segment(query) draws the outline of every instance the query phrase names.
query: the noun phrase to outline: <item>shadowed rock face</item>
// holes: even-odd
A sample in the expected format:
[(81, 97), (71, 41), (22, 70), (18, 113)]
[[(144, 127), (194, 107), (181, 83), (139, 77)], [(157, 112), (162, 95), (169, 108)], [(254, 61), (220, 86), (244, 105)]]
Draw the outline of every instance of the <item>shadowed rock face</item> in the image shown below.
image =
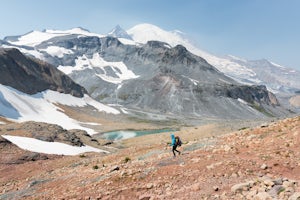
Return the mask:
[(10, 86), (18, 90), (28, 94), (34, 94), (48, 89), (64, 93), (70, 94), (77, 97), (82, 97), (86, 91), (84, 88), (77, 84), (71, 79), (63, 73), (58, 70), (53, 66), (39, 60), (33, 59), (23, 55), (19, 50), (15, 49), (0, 49), (0, 83), (4, 85)]

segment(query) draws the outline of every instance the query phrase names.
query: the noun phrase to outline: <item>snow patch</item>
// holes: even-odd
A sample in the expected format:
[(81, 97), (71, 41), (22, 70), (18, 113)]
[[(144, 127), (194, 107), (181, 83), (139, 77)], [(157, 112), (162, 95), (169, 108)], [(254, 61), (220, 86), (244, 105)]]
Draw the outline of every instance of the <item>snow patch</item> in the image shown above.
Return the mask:
[(88, 59), (86, 55), (82, 55), (84, 56), (79, 56), (75, 61), (75, 66), (64, 66), (60, 65), (59, 64), (58, 69), (66, 74), (70, 74), (74, 71), (80, 71), (86, 69), (92, 69), (92, 68), (91, 64), (90, 59)]
[(242, 99), (238, 98), (237, 100), (241, 103), (247, 105), (248, 105), (248, 103)]
[(191, 82), (195, 85), (196, 85), (200, 82), (194, 79), (189, 78)]
[(17, 136), (1, 135), (4, 138), (8, 140), (24, 150), (28, 150), (34, 152), (36, 152), (48, 154), (69, 155), (76, 155), (87, 152), (101, 152), (110, 153), (107, 151), (99, 149), (89, 146), (85, 146), (79, 147), (57, 142), (47, 142), (40, 140), (32, 138), (26, 137)]
[(23, 48), (15, 46), (3, 45), (0, 47), (7, 48), (15, 48), (19, 50), (21, 52), (27, 55), (31, 55), (35, 57), (36, 58), (43, 60), (45, 60), (45, 59), (42, 53), (40, 53), (37, 49), (33, 50), (30, 50)]
[[(90, 60), (86, 55), (85, 55), (78, 57), (75, 61), (75, 66), (60, 66), (57, 68), (66, 74), (70, 74), (74, 71), (80, 71), (86, 69), (101, 68), (104, 72), (104, 74), (95, 74), (99, 77), (105, 81), (110, 82), (116, 84), (118, 84), (125, 80), (136, 78), (140, 77), (136, 75), (132, 72), (132, 71), (128, 69), (126, 65), (122, 62), (110, 62), (106, 61), (97, 53), (96, 52)], [(114, 72), (117, 77), (113, 77), (109, 75), (107, 68), (109, 68)]]
[(190, 80), (194, 85), (198, 85), (199, 81), (191, 78), (187, 76), (183, 75), (181, 76), (184, 77)]
[(117, 110), (113, 108), (103, 104), (97, 101), (96, 101), (87, 95), (84, 96), (84, 101), (89, 105), (93, 106), (94, 107), (99, 111), (103, 111), (107, 113), (115, 114), (119, 114), (121, 113)]
[(118, 91), (123, 85), (124, 84), (119, 84), (117, 88)]
[(52, 103), (56, 103), (69, 106), (78, 107), (82, 107), (90, 105), (91, 106), (95, 107), (98, 111), (102, 112), (103, 111), (107, 113), (115, 114), (119, 114), (120, 113), (119, 111), (115, 109), (105, 105), (97, 101), (96, 101), (87, 95), (85, 94), (83, 98), (78, 98), (73, 96), (69, 94), (65, 94), (56, 92), (51, 90), (48, 90), (41, 93), (45, 100)]
[(171, 45), (165, 44), (164, 43), (164, 47), (169, 48), (169, 49), (173, 47), (169, 46)]
[(73, 51), (62, 47), (54, 46), (49, 46), (45, 49), (40, 49), (41, 51), (45, 51), (52, 56), (57, 56), (59, 58), (63, 58), (65, 54), (71, 54), (75, 53)]
[(137, 45), (137, 43), (135, 41), (123, 38), (118, 38), (118, 39), (122, 44), (129, 45)]
[(129, 114), (129, 112), (126, 112), (128, 111), (124, 108), (120, 108), (123, 113), (125, 114)]
[(100, 123), (88, 122), (80, 122), (80, 124), (84, 124), (88, 125), (97, 126), (102, 125)]
[(271, 64), (281, 69), (286, 69), (286, 67), (280, 65), (273, 62), (270, 62)]
[(116, 140), (120, 140), (132, 138), (136, 136), (137, 134), (133, 131), (116, 131), (114, 132), (108, 132), (103, 134), (102, 136), (107, 139), (109, 140), (111, 139)]

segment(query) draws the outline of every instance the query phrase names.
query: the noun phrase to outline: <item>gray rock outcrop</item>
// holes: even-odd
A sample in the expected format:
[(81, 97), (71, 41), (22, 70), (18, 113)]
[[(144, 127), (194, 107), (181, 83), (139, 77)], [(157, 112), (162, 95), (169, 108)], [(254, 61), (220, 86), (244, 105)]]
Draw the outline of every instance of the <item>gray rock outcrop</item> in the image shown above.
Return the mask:
[(19, 50), (15, 49), (0, 49), (0, 68), (1, 72), (0, 77), (0, 83), (4, 85), (10, 86), (18, 90), (28, 94), (34, 94), (48, 89), (64, 93), (72, 94), (74, 96), (78, 97), (82, 97), (86, 91), (84, 88), (77, 84), (71, 79), (55, 67), (49, 64), (39, 60), (28, 57), (22, 54)]

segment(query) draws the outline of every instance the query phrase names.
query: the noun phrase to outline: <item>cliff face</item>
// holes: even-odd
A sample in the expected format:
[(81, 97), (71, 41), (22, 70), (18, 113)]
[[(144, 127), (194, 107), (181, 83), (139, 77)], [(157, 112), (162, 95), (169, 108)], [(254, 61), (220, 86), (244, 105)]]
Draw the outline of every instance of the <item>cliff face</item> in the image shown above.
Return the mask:
[(86, 91), (84, 88), (77, 84), (70, 78), (60, 71), (55, 67), (47, 63), (26, 56), (22, 54), (19, 50), (15, 49), (0, 49), (0, 84), (10, 86), (20, 91), (24, 92), (28, 94), (34, 94), (48, 89), (64, 93), (70, 94), (77, 97), (82, 97)]

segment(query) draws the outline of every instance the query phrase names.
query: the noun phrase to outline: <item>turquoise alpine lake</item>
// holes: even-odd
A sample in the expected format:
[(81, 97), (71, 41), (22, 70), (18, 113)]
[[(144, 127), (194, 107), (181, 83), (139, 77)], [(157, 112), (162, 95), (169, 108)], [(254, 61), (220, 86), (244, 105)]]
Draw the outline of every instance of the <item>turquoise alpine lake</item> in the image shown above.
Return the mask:
[(159, 129), (155, 130), (148, 130), (134, 131), (124, 130), (109, 132), (103, 133), (102, 136), (104, 139), (111, 140), (119, 140), (131, 138), (145, 135), (152, 134), (162, 133), (166, 132), (170, 132), (177, 131), (174, 129)]

